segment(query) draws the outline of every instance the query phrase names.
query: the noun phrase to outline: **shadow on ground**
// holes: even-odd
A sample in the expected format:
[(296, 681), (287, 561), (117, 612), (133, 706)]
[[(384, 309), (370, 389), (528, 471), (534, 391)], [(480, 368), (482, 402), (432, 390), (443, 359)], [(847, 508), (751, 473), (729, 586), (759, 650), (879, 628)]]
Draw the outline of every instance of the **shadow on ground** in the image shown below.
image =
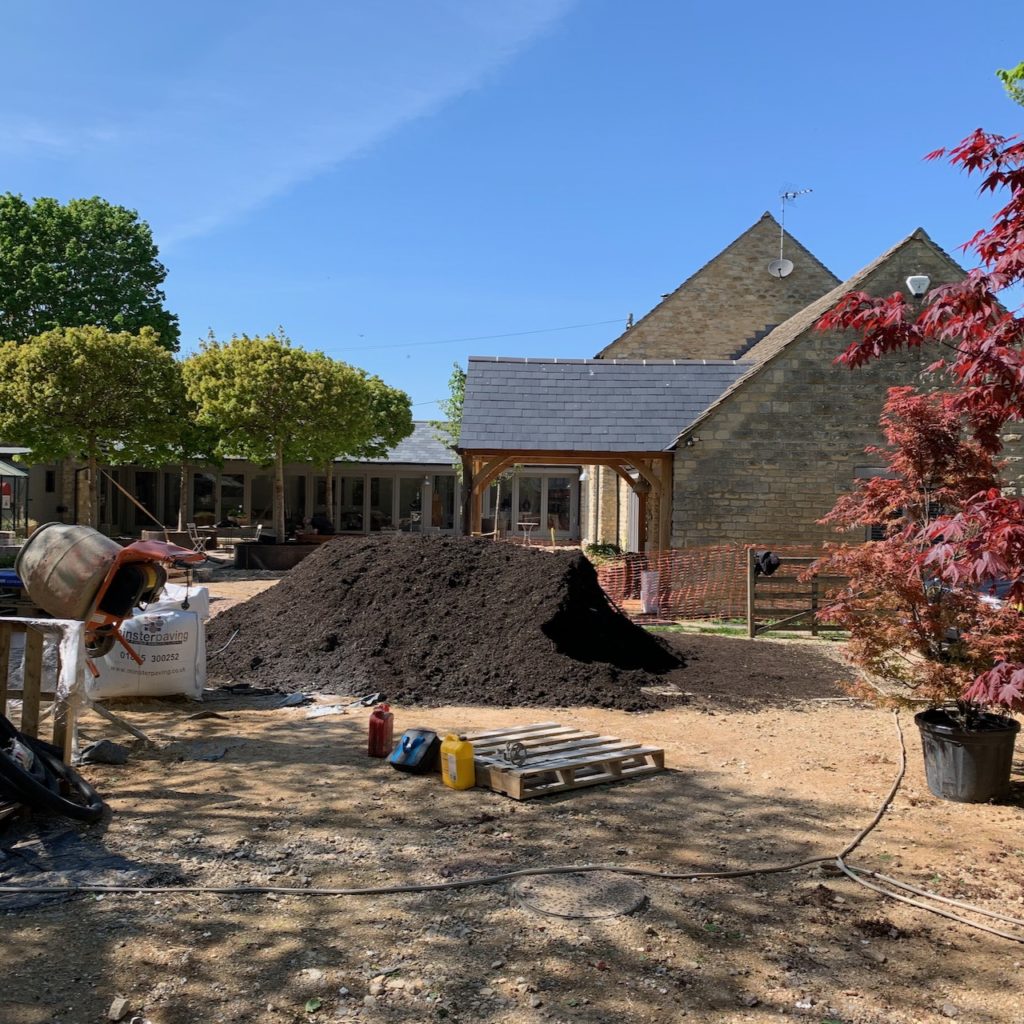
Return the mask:
[[(84, 897), (56, 906), (26, 908), (3, 918), (5, 961), (19, 964), (5, 979), (6, 1021), (16, 1024), (102, 1019), (115, 995), (154, 1024), (320, 1020), (376, 1022), (622, 1022), (779, 1020), (784, 1013), (815, 1021), (866, 1022), (940, 1021), (942, 1003), (960, 990), (995, 994), (1005, 989), (1006, 944), (898, 910), (822, 868), (737, 880), (704, 882), (644, 880), (648, 902), (631, 916), (598, 921), (566, 920), (523, 908), (507, 884), (454, 891), (351, 898), (185, 895)], [(158, 708), (136, 715), (164, 744), (156, 753), (137, 750), (133, 763), (94, 774), (115, 809), (109, 824), (65, 830), (98, 856), (160, 878), (212, 885), (381, 886), (439, 882), (530, 866), (597, 861), (678, 871), (747, 867), (834, 853), (862, 826), (889, 785), (891, 763), (860, 767), (868, 797), (851, 791), (849, 801), (752, 793), (729, 767), (683, 771), (521, 803), (481, 790), (449, 792), (433, 777), (406, 776), (365, 758), (363, 717), (310, 720), (249, 712), (183, 723), (179, 712)], [(180, 760), (195, 742), (226, 747), (219, 761)], [(968, 972), (956, 955), (968, 946), (984, 958)], [(37, 832), (38, 843), (54, 845), (48, 825)]]

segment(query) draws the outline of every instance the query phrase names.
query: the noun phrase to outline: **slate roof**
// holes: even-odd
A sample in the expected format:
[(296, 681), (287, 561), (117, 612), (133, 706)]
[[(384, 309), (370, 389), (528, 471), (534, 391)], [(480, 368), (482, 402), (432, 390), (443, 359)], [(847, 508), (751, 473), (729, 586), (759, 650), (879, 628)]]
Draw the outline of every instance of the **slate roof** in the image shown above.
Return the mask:
[(452, 464), (453, 454), (436, 436), (434, 429), (428, 421), (415, 421), (413, 433), (388, 452), (384, 457), (356, 460), (342, 458), (336, 461), (358, 464), (442, 465), (449, 468)]
[(752, 378), (757, 376), (767, 364), (806, 332), (846, 294), (858, 290), (869, 276), (913, 240), (917, 239), (926, 243), (958, 269), (962, 270), (954, 259), (931, 239), (923, 228), (919, 227), (846, 280), (778, 326), (744, 354), (745, 371), (676, 436), (671, 444), (673, 448), (715, 409)]
[(580, 360), (469, 357), (459, 449), (472, 450), (605, 451), (660, 452), (670, 445), (683, 424), (689, 423), (749, 368), (746, 364), (729, 361), (693, 360)]

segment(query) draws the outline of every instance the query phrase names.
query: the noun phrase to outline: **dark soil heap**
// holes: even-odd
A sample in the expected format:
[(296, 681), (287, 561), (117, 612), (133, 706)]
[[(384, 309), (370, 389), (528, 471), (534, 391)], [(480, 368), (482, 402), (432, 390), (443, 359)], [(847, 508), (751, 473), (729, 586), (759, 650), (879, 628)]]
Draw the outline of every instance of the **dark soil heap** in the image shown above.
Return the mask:
[(680, 658), (659, 640), (632, 623), (608, 603), (590, 563), (579, 553), (546, 552), (467, 538), (390, 534), (371, 537), (339, 537), (325, 544), (269, 590), (213, 619), (209, 629), (209, 649), (217, 651), (238, 631), (228, 648), (209, 657), (209, 673), (216, 680), (338, 693), (384, 692), (389, 700), (406, 704), (583, 705), (639, 710), (661, 705), (640, 690), (658, 681), (650, 677), (680, 667)]

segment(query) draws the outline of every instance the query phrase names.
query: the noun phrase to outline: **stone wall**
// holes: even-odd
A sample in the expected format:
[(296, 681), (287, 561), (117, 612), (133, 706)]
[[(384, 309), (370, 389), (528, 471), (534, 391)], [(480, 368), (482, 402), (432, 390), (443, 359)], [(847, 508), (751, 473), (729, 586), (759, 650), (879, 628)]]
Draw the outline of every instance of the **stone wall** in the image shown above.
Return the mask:
[[(679, 547), (734, 541), (778, 546), (786, 543), (817, 544), (837, 536), (816, 523), (853, 484), (859, 467), (880, 466), (879, 457), (865, 454), (864, 447), (882, 442), (877, 422), (888, 386), (917, 381), (923, 365), (936, 357), (934, 351), (912, 356), (903, 353), (887, 356), (855, 371), (832, 363), (850, 339), (818, 332), (810, 326), (696, 426), (694, 445), (678, 447), (675, 460), (672, 545)], [(962, 273), (949, 258), (925, 239), (915, 236), (859, 282), (858, 288), (877, 295), (905, 288), (904, 279), (913, 272), (930, 274), (933, 285), (954, 279)]]
[(767, 212), (757, 223), (691, 277), (623, 335), (598, 354), (600, 358), (623, 358), (737, 359), (760, 335), (789, 318), (838, 284), (838, 279), (798, 242), (787, 234), (785, 253), (795, 266), (789, 278), (774, 278), (766, 270), (768, 263), (779, 255), (779, 225)]

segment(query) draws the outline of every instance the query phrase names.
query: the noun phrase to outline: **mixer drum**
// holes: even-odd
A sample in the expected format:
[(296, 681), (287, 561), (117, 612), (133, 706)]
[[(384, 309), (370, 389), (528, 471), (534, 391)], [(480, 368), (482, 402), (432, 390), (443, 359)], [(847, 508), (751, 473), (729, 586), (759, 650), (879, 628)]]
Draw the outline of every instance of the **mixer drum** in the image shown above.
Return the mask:
[(114, 541), (90, 527), (58, 523), (48, 523), (38, 528), (21, 548), (15, 563), (15, 569), (33, 602), (55, 618), (85, 620), (104, 581), (122, 547)]

